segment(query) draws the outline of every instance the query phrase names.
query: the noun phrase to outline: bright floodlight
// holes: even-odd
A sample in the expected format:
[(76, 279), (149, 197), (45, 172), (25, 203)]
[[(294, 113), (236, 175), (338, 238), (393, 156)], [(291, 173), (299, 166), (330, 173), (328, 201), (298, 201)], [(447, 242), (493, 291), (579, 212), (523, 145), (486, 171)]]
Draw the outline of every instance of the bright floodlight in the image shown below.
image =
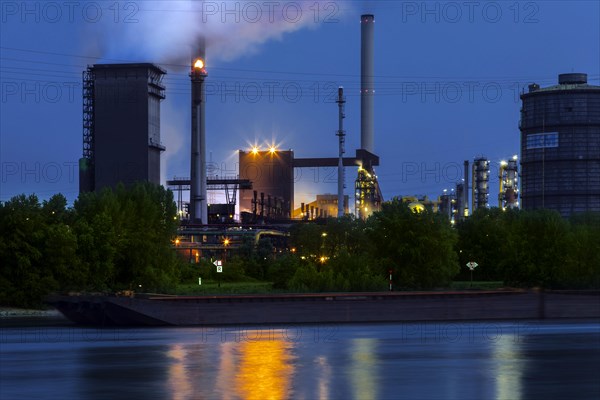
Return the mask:
[(198, 60), (197, 58), (194, 64), (194, 68), (197, 69), (203, 69), (204, 67), (204, 62), (203, 60), (199, 58)]
[(258, 147), (254, 146), (251, 150), (252, 154), (256, 155), (260, 152), (259, 151)]
[(277, 150), (275, 146), (271, 146), (269, 149), (269, 151), (271, 154), (275, 154), (275, 153)]

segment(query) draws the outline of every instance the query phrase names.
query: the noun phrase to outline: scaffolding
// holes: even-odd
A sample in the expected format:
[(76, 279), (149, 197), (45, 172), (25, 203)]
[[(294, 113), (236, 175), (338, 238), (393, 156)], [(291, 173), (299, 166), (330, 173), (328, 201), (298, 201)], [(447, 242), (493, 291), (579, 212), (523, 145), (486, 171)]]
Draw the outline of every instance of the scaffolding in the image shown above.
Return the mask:
[(500, 163), (499, 176), (499, 185), (498, 206), (504, 210), (508, 208), (518, 208), (519, 204), (518, 200), (519, 196), (518, 179), (518, 157), (515, 155), (510, 161), (503, 161)]
[(377, 177), (372, 169), (369, 171), (359, 166), (358, 175), (355, 184), (355, 211), (358, 218), (365, 220), (374, 212), (380, 210), (382, 197), (381, 191), (377, 179)]
[(83, 72), (83, 157), (89, 160), (92, 164), (94, 160), (94, 138), (95, 134), (94, 101), (94, 74), (90, 66), (86, 71)]
[(489, 201), (489, 187), (490, 165), (489, 160), (483, 157), (475, 159), (473, 164), (472, 183), (472, 210), (474, 211), (478, 208), (488, 208), (489, 206), (488, 199)]

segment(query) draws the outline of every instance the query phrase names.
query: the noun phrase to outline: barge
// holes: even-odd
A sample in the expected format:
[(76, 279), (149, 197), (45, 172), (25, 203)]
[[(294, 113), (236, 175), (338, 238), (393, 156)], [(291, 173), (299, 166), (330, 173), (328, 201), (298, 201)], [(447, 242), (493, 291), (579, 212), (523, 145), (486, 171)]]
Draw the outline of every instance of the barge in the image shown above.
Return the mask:
[(187, 326), (267, 324), (335, 323), (472, 320), (584, 318), (600, 318), (600, 291), (551, 291), (496, 290), (492, 291), (405, 292), (337, 293), (299, 294), (190, 296), (146, 295), (137, 294), (130, 297), (111, 295), (55, 295), (48, 298), (47, 303), (53, 306), (72, 321), (78, 324), (96, 326)]

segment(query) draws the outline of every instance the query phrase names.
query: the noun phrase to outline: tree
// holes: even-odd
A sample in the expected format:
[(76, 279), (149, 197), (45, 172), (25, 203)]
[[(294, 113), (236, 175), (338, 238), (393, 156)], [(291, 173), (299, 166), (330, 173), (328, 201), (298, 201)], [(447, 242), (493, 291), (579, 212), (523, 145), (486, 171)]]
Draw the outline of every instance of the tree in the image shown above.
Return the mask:
[(420, 212), (413, 211), (405, 204), (397, 200), (382, 204), (382, 210), (374, 213), (368, 221), (369, 229), (368, 235), (376, 251), (373, 256), (381, 259), (381, 264), (385, 269), (392, 268), (395, 272), (394, 279), (399, 287), (425, 289), (448, 285), (453, 277), (459, 272), (458, 259), (454, 249), (457, 239), (457, 234), (452, 228), (448, 220), (444, 216), (427, 210)]

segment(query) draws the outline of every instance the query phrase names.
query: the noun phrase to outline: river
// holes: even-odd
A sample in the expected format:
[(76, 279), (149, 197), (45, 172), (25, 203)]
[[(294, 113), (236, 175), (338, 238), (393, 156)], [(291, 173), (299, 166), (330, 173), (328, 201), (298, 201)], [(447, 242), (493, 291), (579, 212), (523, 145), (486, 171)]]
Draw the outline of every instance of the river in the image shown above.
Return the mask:
[(86, 328), (64, 324), (44, 326), (3, 326), (0, 332), (0, 399), (271, 399), (475, 399), (600, 399), (600, 321), (573, 321), (552, 321), (454, 322), (287, 326), (102, 329)]

